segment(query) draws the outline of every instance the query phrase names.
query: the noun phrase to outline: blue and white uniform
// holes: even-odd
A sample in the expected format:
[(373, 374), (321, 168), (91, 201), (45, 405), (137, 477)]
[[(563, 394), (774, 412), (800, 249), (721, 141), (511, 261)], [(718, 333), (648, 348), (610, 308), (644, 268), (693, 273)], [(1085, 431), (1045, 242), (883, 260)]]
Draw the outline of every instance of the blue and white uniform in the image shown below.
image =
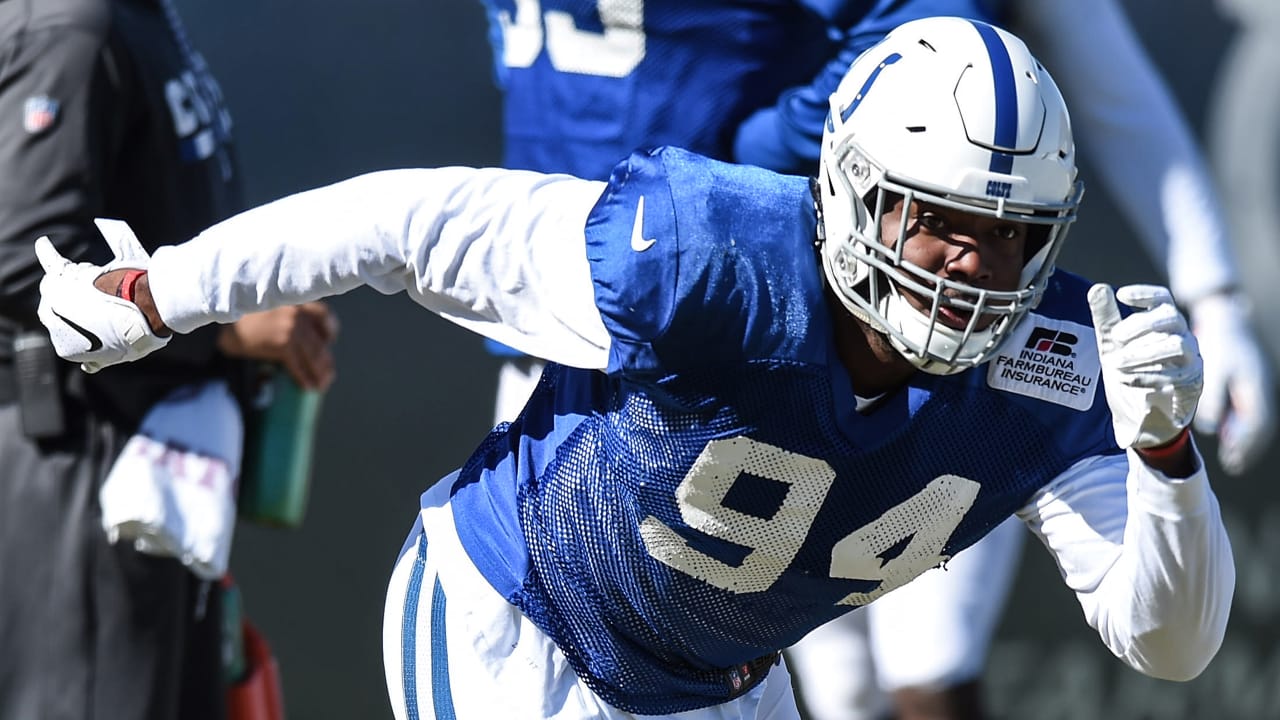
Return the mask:
[(385, 633), (389, 685), (398, 717), (472, 717), (494, 712), (527, 717), (797, 717), (784, 667), (772, 667), (774, 653), (824, 621), (872, 600), (946, 560), (1015, 512), (1043, 539), (1106, 645), (1130, 665), (1161, 678), (1198, 673), (1222, 640), (1234, 577), (1229, 546), (1205, 472), (1172, 481), (1115, 447), (1081, 279), (1059, 272), (1041, 305), (995, 361), (953, 377), (918, 375), (862, 411), (833, 346), (833, 316), (812, 246), (816, 221), (806, 180), (668, 150), (635, 154), (604, 183), (524, 172), (454, 168), (376, 173), (286, 198), (240, 215), (151, 258), (151, 287), (161, 317), (178, 332), (259, 308), (339, 293), (365, 283), (387, 293), (400, 291), (455, 322), (555, 363), (515, 422), (497, 428), (454, 476), (425, 493), (420, 521), (400, 557), (389, 590)]
[[(658, 714), (704, 706), (727, 696), (734, 666), (790, 645), (819, 623), (869, 601), (968, 546), (1027, 502), (1033, 492), (1084, 458), (1117, 454), (1104, 401), (1080, 409), (989, 389), (986, 370), (948, 378), (919, 374), (866, 415), (857, 412), (849, 378), (838, 358), (811, 223), (797, 223), (812, 203), (806, 179), (720, 165), (670, 150), (658, 156), (637, 156), (621, 170), (589, 220), (586, 240), (597, 300), (612, 342), (607, 374), (552, 365), (522, 415), (491, 438), (454, 481), (453, 507), (463, 545), (498, 591), (557, 639), (577, 671), (609, 702), (637, 713)], [(1081, 337), (1089, 315), (1082, 281), (1062, 275), (1044, 304)], [(1065, 385), (1091, 398), (1099, 380), (1072, 367)], [(523, 495), (530, 509), (506, 507)], [(633, 250), (634, 238), (653, 245)]]

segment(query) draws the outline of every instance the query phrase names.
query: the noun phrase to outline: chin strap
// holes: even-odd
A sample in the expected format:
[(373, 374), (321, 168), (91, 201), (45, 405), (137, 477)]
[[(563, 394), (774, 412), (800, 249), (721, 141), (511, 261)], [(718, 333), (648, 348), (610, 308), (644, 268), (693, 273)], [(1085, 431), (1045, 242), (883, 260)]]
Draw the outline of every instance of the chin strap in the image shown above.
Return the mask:
[(816, 217), (816, 229), (815, 246), (820, 251), (826, 239), (824, 221), (824, 214), (821, 197), (821, 187), (819, 178), (816, 176), (809, 176), (809, 188), (813, 202), (813, 206)]

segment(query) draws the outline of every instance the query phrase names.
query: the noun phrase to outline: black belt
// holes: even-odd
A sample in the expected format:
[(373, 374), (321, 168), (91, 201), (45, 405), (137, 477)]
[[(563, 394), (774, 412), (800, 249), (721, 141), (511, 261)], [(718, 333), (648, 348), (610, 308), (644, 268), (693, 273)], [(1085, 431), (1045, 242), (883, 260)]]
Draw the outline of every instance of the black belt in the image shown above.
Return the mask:
[(723, 671), (723, 678), (729, 692), (729, 699), (738, 697), (744, 694), (764, 679), (771, 667), (778, 663), (781, 653), (776, 651)]

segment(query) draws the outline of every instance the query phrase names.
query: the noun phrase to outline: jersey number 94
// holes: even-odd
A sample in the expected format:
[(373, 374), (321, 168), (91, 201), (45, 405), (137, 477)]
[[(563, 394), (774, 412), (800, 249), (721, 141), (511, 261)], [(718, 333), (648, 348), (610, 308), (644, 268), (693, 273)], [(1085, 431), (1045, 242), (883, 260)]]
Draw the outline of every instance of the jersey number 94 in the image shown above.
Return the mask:
[[(676, 490), (676, 500), (684, 523), (701, 533), (750, 549), (749, 553), (735, 566), (692, 547), (687, 540), (656, 517), (645, 517), (639, 529), (649, 554), (659, 561), (694, 578), (734, 593), (762, 592), (774, 584), (792, 562), (804, 542), (837, 474), (828, 463), (747, 438), (740, 437), (710, 441), (700, 454)], [(872, 590), (847, 594), (837, 604), (862, 606), (948, 559), (941, 551), (977, 497), (980, 483), (954, 475), (942, 475), (929, 482), (923, 489), (834, 544), (828, 573), (832, 577), (876, 583)], [(788, 488), (780, 507), (767, 519), (726, 506), (723, 501), (743, 473), (785, 484)], [(900, 553), (886, 561), (886, 552), (910, 538)]]

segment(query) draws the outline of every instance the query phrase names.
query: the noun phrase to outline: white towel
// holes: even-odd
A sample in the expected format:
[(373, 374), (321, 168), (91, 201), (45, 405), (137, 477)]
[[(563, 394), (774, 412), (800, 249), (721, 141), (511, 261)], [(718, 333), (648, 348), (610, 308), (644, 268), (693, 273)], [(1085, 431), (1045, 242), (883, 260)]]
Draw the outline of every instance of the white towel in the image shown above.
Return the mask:
[(100, 492), (103, 527), (111, 543), (130, 539), (140, 552), (177, 558), (203, 579), (219, 579), (227, 570), (236, 515), (235, 482), (240, 470), (243, 436), (243, 422), (238, 405), (223, 380), (180, 388), (152, 408), (111, 469)]

